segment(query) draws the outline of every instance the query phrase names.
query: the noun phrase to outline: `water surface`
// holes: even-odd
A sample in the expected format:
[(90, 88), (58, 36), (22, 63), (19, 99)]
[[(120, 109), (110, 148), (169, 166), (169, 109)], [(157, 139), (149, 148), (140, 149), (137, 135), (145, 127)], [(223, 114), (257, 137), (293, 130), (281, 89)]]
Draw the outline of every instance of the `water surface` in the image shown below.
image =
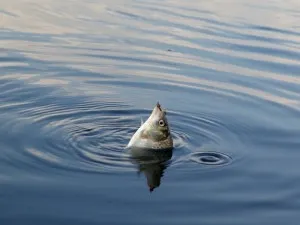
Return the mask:
[[(149, 0), (145, 1), (123, 0), (98, 1), (90, 0), (58, 1), (12, 0), (0, 3), (0, 147), (0, 224), (210, 224), (246, 225), (261, 224), (299, 224), (300, 192), (299, 153), (300, 147), (300, 31), (299, 27), (300, 5), (298, 1), (256, 1), (243, 0), (209, 1)], [(148, 117), (157, 101), (166, 109), (175, 145), (173, 151), (151, 155), (151, 160), (130, 158), (124, 148), (140, 124), (140, 120)]]

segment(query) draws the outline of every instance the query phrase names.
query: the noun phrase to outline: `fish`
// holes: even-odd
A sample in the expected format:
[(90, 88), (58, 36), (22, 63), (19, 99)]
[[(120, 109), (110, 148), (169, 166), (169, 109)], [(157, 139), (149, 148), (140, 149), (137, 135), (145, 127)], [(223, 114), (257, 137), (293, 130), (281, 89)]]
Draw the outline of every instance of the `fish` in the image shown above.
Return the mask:
[(126, 148), (132, 148), (153, 149), (159, 150), (168, 149), (173, 149), (173, 141), (169, 124), (166, 116), (167, 112), (161, 108), (159, 101), (157, 103), (148, 119), (145, 122), (141, 121), (141, 125), (131, 138)]

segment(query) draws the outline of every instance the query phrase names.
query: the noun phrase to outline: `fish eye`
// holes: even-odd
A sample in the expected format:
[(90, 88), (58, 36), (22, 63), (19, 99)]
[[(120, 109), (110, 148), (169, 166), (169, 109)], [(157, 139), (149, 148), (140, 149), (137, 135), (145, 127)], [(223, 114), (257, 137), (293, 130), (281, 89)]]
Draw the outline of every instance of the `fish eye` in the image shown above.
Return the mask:
[(159, 126), (163, 127), (164, 125), (165, 127), (165, 122), (163, 120), (159, 120)]

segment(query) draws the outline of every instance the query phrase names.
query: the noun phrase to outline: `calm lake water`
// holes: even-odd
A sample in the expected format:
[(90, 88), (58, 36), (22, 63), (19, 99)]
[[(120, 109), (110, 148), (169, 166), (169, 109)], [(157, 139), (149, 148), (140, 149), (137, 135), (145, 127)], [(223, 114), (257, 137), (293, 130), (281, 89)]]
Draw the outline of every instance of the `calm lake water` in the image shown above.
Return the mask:
[[(281, 1), (235, 0), (217, 1), (143, 0), (74, 0), (70, 1), (50, 0), (1, 0), (0, 6), (0, 225), (62, 224), (66, 225), (97, 224), (157, 224), (249, 225), (258, 224), (283, 225), (299, 225), (300, 219), (300, 2), (296, 0)], [(158, 100), (167, 111), (175, 146), (172, 152), (154, 155), (155, 161), (132, 160), (124, 148), (140, 124), (141, 118), (146, 120)]]

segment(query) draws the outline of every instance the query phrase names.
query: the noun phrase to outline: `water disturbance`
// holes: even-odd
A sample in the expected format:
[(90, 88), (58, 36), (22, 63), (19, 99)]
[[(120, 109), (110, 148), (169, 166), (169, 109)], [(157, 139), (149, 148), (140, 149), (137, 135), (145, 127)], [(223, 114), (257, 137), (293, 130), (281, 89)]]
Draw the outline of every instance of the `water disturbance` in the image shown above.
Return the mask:
[[(300, 3), (294, 0), (284, 1), (256, 1), (242, 0), (210, 1), (148, 0), (144, 1), (128, 0), (95, 1), (91, 0), (60, 1), (56, 0), (12, 0), (0, 2), (0, 199), (0, 224), (165, 224), (221, 224), (225, 225), (268, 224), (299, 224), (299, 209), (300, 105)], [(174, 143), (173, 151), (130, 152), (124, 149), (142, 121), (147, 119), (158, 100), (166, 110)]]

